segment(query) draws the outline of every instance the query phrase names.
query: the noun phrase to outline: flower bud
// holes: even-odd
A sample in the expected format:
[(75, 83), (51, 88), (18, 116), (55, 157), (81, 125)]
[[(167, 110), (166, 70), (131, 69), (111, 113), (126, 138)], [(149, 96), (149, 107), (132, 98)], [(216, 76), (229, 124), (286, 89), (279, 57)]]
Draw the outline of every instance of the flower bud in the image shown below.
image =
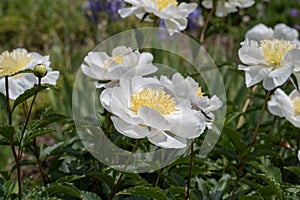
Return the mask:
[(35, 76), (39, 77), (40, 78), (44, 77), (45, 75), (46, 77), (47, 71), (46, 67), (42, 64), (39, 64), (35, 66), (34, 71)]

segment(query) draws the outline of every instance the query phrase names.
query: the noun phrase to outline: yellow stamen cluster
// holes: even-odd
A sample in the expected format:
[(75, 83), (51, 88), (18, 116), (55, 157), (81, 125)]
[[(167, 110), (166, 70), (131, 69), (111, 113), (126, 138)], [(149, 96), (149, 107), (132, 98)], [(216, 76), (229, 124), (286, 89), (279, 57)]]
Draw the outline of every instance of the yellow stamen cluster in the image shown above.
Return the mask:
[(144, 106), (155, 110), (161, 114), (166, 115), (170, 114), (172, 112), (177, 110), (175, 107), (175, 102), (172, 97), (171, 95), (164, 93), (166, 92), (160, 89), (145, 88), (139, 92), (135, 92), (131, 97), (130, 102), (130, 109), (136, 114), (137, 114), (139, 109)]
[(273, 40), (264, 40), (260, 42), (260, 47), (262, 48), (264, 55), (266, 61), (269, 66), (273, 66), (276, 68), (281, 67), (281, 62), (283, 57), (287, 52), (296, 48), (296, 45), (289, 41), (280, 40), (276, 39), (271, 39)]
[(7, 51), (3, 52), (0, 56), (0, 77), (3, 76), (9, 76), (14, 74), (20, 71), (27, 65), (31, 63), (32, 59), (31, 57), (25, 49), (16, 49), (10, 53)]
[(112, 62), (114, 62), (118, 64), (122, 64), (123, 58), (122, 56), (115, 56), (117, 57), (112, 57), (109, 59), (104, 61), (104, 67), (106, 70), (109, 66), (110, 64), (111, 66)]
[(160, 11), (167, 7), (167, 6), (172, 5), (177, 6), (178, 4), (177, 0), (151, 0), (154, 2), (158, 4), (158, 10)]
[(297, 97), (293, 99), (294, 110), (295, 110), (296, 115), (300, 115), (300, 97)]
[(204, 97), (205, 93), (203, 92), (201, 87), (198, 87), (197, 93), (197, 97), (201, 97), (199, 98)]

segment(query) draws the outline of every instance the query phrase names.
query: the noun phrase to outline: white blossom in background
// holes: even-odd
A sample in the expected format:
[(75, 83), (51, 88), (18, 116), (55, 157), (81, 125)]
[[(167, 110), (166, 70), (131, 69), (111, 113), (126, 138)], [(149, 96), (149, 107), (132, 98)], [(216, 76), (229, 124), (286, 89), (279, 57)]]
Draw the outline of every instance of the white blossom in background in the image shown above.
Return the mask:
[(300, 95), (298, 91), (296, 90), (293, 91), (288, 95), (282, 90), (279, 87), (275, 92), (271, 99), (268, 103), (268, 109), (272, 114), (276, 116), (283, 117), (286, 119), (295, 126), (299, 128), (300, 128)]
[[(221, 17), (226, 17), (229, 13), (233, 13), (238, 11), (238, 8), (245, 8), (250, 7), (256, 2), (253, 0), (217, 0), (216, 10), (215, 12), (216, 16)], [(213, 0), (203, 0), (202, 3), (203, 7), (207, 8), (208, 9), (212, 9), (213, 7)]]
[(153, 21), (155, 17), (162, 19), (170, 35), (172, 35), (176, 32), (179, 32), (186, 29), (188, 22), (187, 17), (188, 19), (189, 14), (193, 12), (197, 7), (197, 3), (187, 3), (183, 2), (179, 4), (176, 0), (124, 0), (132, 6), (128, 8), (123, 8), (119, 10), (119, 13), (122, 18), (125, 18), (129, 16), (134, 15), (140, 19), (144, 19), (146, 21)]
[(108, 88), (103, 91), (100, 96), (100, 101), (104, 108), (106, 109), (114, 115), (111, 119), (117, 131), (128, 137), (137, 139), (146, 138), (154, 145), (165, 148), (183, 148), (187, 146), (187, 139), (191, 139), (199, 137), (204, 131), (206, 127), (206, 121), (204, 115), (196, 110), (193, 110), (189, 99), (185, 99), (177, 98), (173, 91), (156, 78), (144, 78), (140, 76), (136, 76), (130, 80), (122, 78), (118, 87)]
[(298, 33), (293, 29), (283, 24), (276, 25), (274, 29), (269, 28), (262, 24), (258, 24), (246, 33), (246, 40), (240, 44), (243, 46), (239, 49), (238, 55), (243, 64), (239, 65), (237, 69), (245, 71), (246, 86), (248, 87), (252, 86), (262, 81), (263, 83), (263, 87), (267, 90), (271, 90), (285, 83), (293, 73), (299, 81), (300, 79), (300, 62), (298, 58), (300, 57), (300, 52), (298, 44)]
[(129, 47), (122, 46), (118, 46), (112, 50), (112, 55), (110, 56), (105, 52), (91, 52), (84, 58), (84, 62), (81, 66), (82, 72), (88, 76), (98, 81), (110, 81), (106, 84), (97, 84), (97, 87), (108, 87), (115, 86), (118, 82), (121, 77), (125, 75), (129, 78), (138, 75), (144, 76), (155, 72), (158, 69), (152, 63), (153, 59), (153, 55), (150, 53), (139, 53), (139, 51), (134, 51)]
[(49, 56), (41, 56), (40, 54), (33, 52), (28, 53), (26, 49), (17, 48), (11, 52), (5, 51), (0, 56), (0, 92), (6, 95), (5, 84), (5, 76), (8, 76), (9, 97), (14, 100), (28, 89), (32, 88), (36, 84), (38, 83), (38, 78), (32, 73), (21, 73), (17, 74), (17, 73), (26, 69), (34, 70), (34, 67), (39, 64), (41, 64), (45, 66), (47, 70), (46, 76), (41, 79), (41, 84), (51, 84), (55, 85), (57, 80), (59, 76), (59, 71), (52, 71), (52, 68), (50, 66)]

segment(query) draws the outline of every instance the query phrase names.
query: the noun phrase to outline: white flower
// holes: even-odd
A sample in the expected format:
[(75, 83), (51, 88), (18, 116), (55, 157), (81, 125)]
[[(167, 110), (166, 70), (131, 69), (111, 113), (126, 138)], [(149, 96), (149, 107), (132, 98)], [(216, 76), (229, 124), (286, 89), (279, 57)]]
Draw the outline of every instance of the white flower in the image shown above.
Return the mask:
[(299, 162), (300, 160), (300, 150), (299, 149), (297, 155)]
[(146, 138), (155, 145), (165, 148), (183, 148), (187, 146), (187, 139), (192, 139), (200, 136), (206, 128), (206, 122), (204, 117), (200, 112), (191, 109), (191, 105), (190, 100), (177, 98), (173, 91), (156, 78), (143, 78), (140, 76), (136, 76), (129, 80), (127, 79), (121, 79), (118, 87), (108, 88), (103, 91), (100, 96), (100, 101), (103, 106), (115, 116), (111, 117), (111, 118), (116, 129), (122, 134), (131, 138), (139, 139), (140, 138)]
[(300, 51), (297, 45), (297, 41), (298, 33), (293, 29), (283, 24), (276, 25), (274, 30), (271, 29), (262, 24), (257, 25), (246, 33), (246, 40), (240, 44), (243, 46), (239, 50), (239, 59), (246, 65), (239, 65), (238, 70), (244, 70), (246, 74), (246, 83), (247, 87), (254, 85), (263, 80), (263, 87), (267, 90), (271, 90), (285, 83), (292, 73), (300, 80), (300, 63), (299, 61)]
[(171, 81), (165, 77), (162, 77), (161, 80), (163, 83), (173, 90), (178, 98), (188, 99), (191, 101), (192, 109), (196, 110), (202, 113), (205, 117), (208, 129), (209, 128), (211, 128), (211, 125), (215, 118), (214, 114), (212, 112), (222, 107), (223, 104), (221, 100), (215, 95), (214, 95), (210, 98), (206, 96), (202, 89), (199, 85), (193, 78), (189, 77), (185, 78), (179, 73), (175, 73), (172, 77)]
[(271, 99), (268, 103), (268, 109), (272, 114), (280, 117), (284, 117), (295, 126), (299, 128), (300, 128), (300, 95), (298, 91), (296, 90), (292, 91), (289, 96), (283, 91), (282, 90), (278, 88), (275, 92)]
[(29, 53), (24, 49), (16, 49), (11, 52), (5, 51), (0, 56), (0, 92), (6, 95), (5, 84), (5, 76), (8, 76), (9, 97), (14, 100), (20, 95), (24, 93), (28, 89), (32, 88), (38, 81), (37, 77), (32, 73), (25, 73), (15, 74), (23, 70), (28, 69), (34, 70), (34, 67), (39, 64), (43, 64), (47, 69), (47, 75), (41, 79), (42, 84), (48, 83), (46, 84), (55, 84), (59, 76), (59, 71), (52, 71), (50, 65), (49, 56), (42, 56), (39, 54), (33, 52)]
[(274, 27), (274, 31), (272, 28), (265, 26), (267, 25), (261, 24), (255, 25), (254, 27), (247, 31), (246, 35), (245, 33), (245, 38), (249, 40), (254, 40), (258, 42), (265, 40), (275, 39), (282, 40), (290, 41), (298, 45), (299, 47), (299, 42), (298, 38), (299, 34), (297, 30), (286, 25), (287, 24), (279, 23)]
[[(187, 3), (183, 2), (178, 5), (177, 0), (126, 0), (125, 1), (133, 6), (129, 8), (123, 8), (118, 11), (122, 18), (127, 17), (131, 15), (136, 15), (139, 19), (143, 19), (146, 21), (153, 21), (153, 14), (164, 21), (165, 25), (171, 35), (182, 30), (186, 28), (188, 23), (187, 18), (197, 7), (197, 3)], [(151, 15), (146, 16), (146, 13)]]
[(158, 69), (152, 64), (153, 58), (152, 53), (140, 53), (137, 51), (133, 51), (130, 47), (120, 46), (112, 49), (112, 57), (108, 56), (106, 52), (91, 52), (85, 57), (84, 62), (81, 67), (82, 72), (88, 76), (94, 79), (102, 81), (112, 81), (108, 84), (101, 84), (97, 87), (109, 86), (110, 85), (114, 86), (119, 80), (124, 75), (130, 78), (137, 75), (141, 75), (144, 76), (153, 73)]
[[(229, 0), (231, 1), (225, 0), (217, 0), (216, 13), (215, 11), (216, 16), (220, 17), (224, 17), (231, 13), (237, 12), (239, 10), (236, 8), (245, 8), (250, 7), (256, 2), (253, 0)], [(203, 6), (208, 9), (212, 9), (213, 7), (213, 0), (203, 0), (202, 3)]]

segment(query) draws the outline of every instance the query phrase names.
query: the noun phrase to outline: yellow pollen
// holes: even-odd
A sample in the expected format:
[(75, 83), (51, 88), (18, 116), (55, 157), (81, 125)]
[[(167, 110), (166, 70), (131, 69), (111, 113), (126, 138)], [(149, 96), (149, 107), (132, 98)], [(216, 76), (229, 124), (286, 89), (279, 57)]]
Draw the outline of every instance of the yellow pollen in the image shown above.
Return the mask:
[(197, 93), (197, 97), (201, 97), (199, 98), (204, 97), (205, 93), (203, 92), (201, 87), (198, 87)]
[(260, 42), (260, 47), (262, 48), (264, 55), (266, 61), (269, 66), (273, 66), (276, 68), (281, 67), (281, 62), (283, 57), (287, 52), (296, 48), (296, 45), (289, 41), (280, 40), (276, 39), (272, 39), (274, 40), (264, 40)]
[(130, 103), (130, 108), (136, 115), (138, 112), (138, 110), (144, 106), (155, 110), (161, 114), (167, 115), (174, 111), (178, 111), (175, 107), (175, 101), (173, 100), (171, 95), (164, 93), (166, 92), (160, 89), (144, 88), (142, 91), (136, 92), (131, 96)]
[(300, 97), (297, 97), (293, 99), (294, 110), (295, 110), (296, 115), (300, 115)]
[(167, 6), (172, 5), (177, 6), (178, 4), (177, 0), (151, 0), (154, 2), (158, 4), (158, 10), (160, 11), (167, 7)]
[(122, 56), (115, 56), (117, 57), (112, 57), (109, 59), (104, 61), (104, 67), (106, 70), (109, 66), (110, 64), (111, 66), (112, 62), (114, 62), (118, 64), (122, 64), (123, 58)]
[(31, 63), (32, 59), (31, 57), (26, 50), (22, 49), (18, 49), (16, 50), (15, 50), (10, 53), (7, 51), (3, 52), (0, 56), (0, 77), (3, 76), (9, 76), (14, 74), (20, 71), (27, 65)]

